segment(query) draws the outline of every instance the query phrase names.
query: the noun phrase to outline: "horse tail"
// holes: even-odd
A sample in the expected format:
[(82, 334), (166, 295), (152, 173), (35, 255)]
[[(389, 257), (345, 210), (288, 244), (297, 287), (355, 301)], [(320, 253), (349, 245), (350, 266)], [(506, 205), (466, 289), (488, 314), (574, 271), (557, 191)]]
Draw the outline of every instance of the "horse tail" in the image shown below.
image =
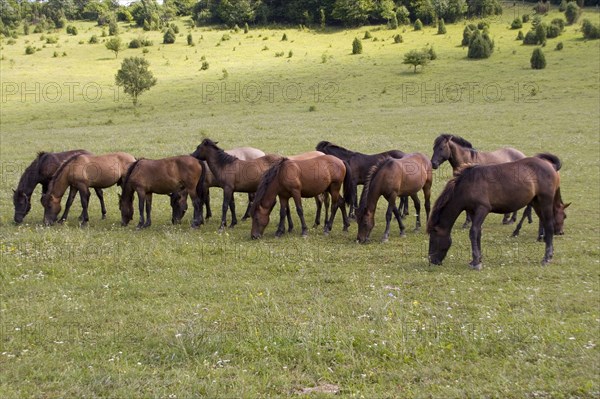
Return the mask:
[(288, 161), (288, 158), (284, 157), (272, 165), (262, 176), (259, 184), (255, 193), (254, 199), (250, 210), (250, 214), (253, 215), (256, 207), (262, 200), (266, 193), (267, 189), (270, 185), (275, 179), (279, 173), (280, 169), (284, 162)]
[(204, 195), (204, 188), (206, 184), (206, 168), (208, 167), (206, 163), (199, 160), (197, 160), (201, 167), (201, 171), (199, 179), (196, 186), (196, 194), (200, 201), (203, 205), (205, 200)]
[(562, 166), (562, 164), (560, 160), (556, 155), (549, 153), (540, 153), (535, 155), (535, 157), (545, 160), (551, 163), (556, 171), (560, 170)]
[(345, 203), (349, 205), (353, 204), (357, 194), (356, 189), (356, 185), (352, 177), (351, 169), (349, 165), (346, 161), (343, 161), (346, 171), (344, 178), (343, 186), (343, 194)]

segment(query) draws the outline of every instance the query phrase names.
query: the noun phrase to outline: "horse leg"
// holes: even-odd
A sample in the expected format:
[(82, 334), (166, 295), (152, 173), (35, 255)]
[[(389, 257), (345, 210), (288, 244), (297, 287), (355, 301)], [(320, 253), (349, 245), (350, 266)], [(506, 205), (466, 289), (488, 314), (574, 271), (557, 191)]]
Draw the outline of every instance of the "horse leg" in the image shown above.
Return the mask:
[(232, 213), (235, 217), (235, 206), (230, 204), (234, 203), (233, 202), (233, 190), (229, 188), (223, 188), (223, 196), (222, 211), (222, 215), (221, 224), (219, 230), (221, 233), (225, 229), (226, 225), (227, 212), (230, 207), (232, 207)]
[(426, 220), (426, 222), (428, 222), (431, 208), (431, 201), (430, 203), (431, 191), (432, 182), (431, 180), (427, 180), (422, 190), (423, 190), (425, 202)]
[(292, 218), (291, 213), (289, 206), (288, 205), (286, 213), (286, 217), (288, 222), (288, 232), (292, 232), (294, 227)]
[(541, 219), (539, 221), (538, 230), (538, 234), (537, 241), (539, 242), (543, 241), (543, 240), (545, 236), (545, 231), (543, 223)]
[(145, 215), (144, 217), (145, 208), (146, 196), (144, 192), (139, 191), (137, 192), (138, 196), (138, 200), (139, 218), (139, 222), (136, 228), (139, 229), (143, 228), (145, 223)]
[(231, 228), (236, 227), (234, 226), (238, 224), (238, 222), (235, 209), (235, 203), (234, 194), (232, 191), (231, 196), (230, 208), (232, 215), (232, 219), (231, 223), (229, 227)]
[(299, 216), (301, 222), (302, 230), (302, 237), (306, 237), (308, 234), (308, 229), (305, 221), (302, 204), (302, 200), (300, 195), (300, 191), (293, 196), (294, 200), (298, 216)]
[[(338, 207), (340, 210), (342, 214), (343, 226), (343, 232), (348, 232), (348, 229), (350, 225), (348, 216), (346, 211), (345, 202), (344, 198), (338, 194)], [(332, 218), (332, 223), (333, 221), (333, 216)]]
[(187, 190), (192, 200), (192, 204), (194, 209), (193, 218), (191, 225), (192, 228), (196, 228), (204, 223), (202, 211), (202, 199), (197, 196), (195, 188), (191, 190)]
[[(392, 217), (393, 209), (396, 205), (391, 200), (388, 200), (388, 206), (386, 212), (386, 227), (381, 241), (385, 243), (389, 241), (389, 236), (391, 217)], [(395, 203), (395, 198), (394, 201)]]
[(471, 216), (472, 223), (469, 234), (470, 241), (471, 240), (472, 254), (473, 260), (468, 264), (475, 270), (481, 270), (482, 266), (481, 241), (481, 228), (484, 220), (488, 212), (484, 209), (478, 208)]
[(248, 204), (245, 212), (241, 220), (243, 221), (247, 220), (250, 216), (250, 211), (254, 198), (254, 193), (248, 193)]
[(103, 191), (102, 189), (98, 188), (94, 188), (95, 193), (99, 200), (101, 207), (102, 220), (106, 219), (106, 216), (107, 212), (104, 200)]
[[(401, 214), (398, 208), (394, 206), (393, 210), (392, 210), (397, 221), (398, 221), (400, 232), (400, 237), (405, 237), (405, 228), (403, 223), (402, 220)], [(408, 201), (408, 197), (405, 198), (407, 198), (406, 201)]]
[(151, 226), (151, 219), (152, 199), (152, 193), (148, 193), (146, 197), (146, 221), (143, 227), (146, 228)]
[[(326, 223), (329, 217), (329, 213), (331, 204), (331, 199), (329, 194), (327, 191), (322, 194), (323, 196), (323, 201), (325, 212), (324, 219), (324, 223)], [(345, 213), (345, 205), (344, 207), (344, 215)]]
[(418, 194), (415, 193), (410, 195), (413, 201), (416, 213), (416, 222), (415, 231), (419, 231), (421, 224), (420, 214), (421, 206)]
[(79, 190), (81, 203), (82, 207), (82, 221), (81, 225), (82, 227), (86, 226), (88, 221), (89, 221), (88, 211), (88, 207), (90, 195), (90, 192), (88, 187), (84, 187)]
[[(519, 234), (521, 228), (527, 215), (526, 214), (527, 210), (525, 210), (521, 218), (512, 234), (512, 237), (517, 237)], [(529, 205), (528, 206), (529, 208)]]
[(528, 223), (530, 224), (533, 222), (532, 215), (532, 205), (530, 204), (529, 203), (524, 212), (524, 214), (527, 214)]
[(207, 187), (203, 188), (203, 194), (204, 200), (203, 202), (206, 207), (206, 214), (205, 219), (208, 219), (212, 217), (212, 213), (210, 205), (210, 194), (209, 189), (210, 188)]
[(320, 224), (321, 213), (323, 204), (323, 202), (320, 194), (319, 196), (314, 197), (316, 205), (316, 214), (315, 221), (313, 227), (318, 227)]
[[(60, 219), (59, 219), (58, 223), (62, 224), (67, 219), (70, 208), (71, 207), (75, 197), (77, 193), (77, 189), (76, 189), (72, 186), (70, 187), (69, 188), (69, 192), (66, 203), (64, 212)], [(80, 216), (80, 221), (82, 217), (83, 216)]]
[[(355, 220), (356, 219), (355, 210), (359, 208), (358, 199), (356, 195), (353, 202), (349, 207), (349, 212), (348, 217), (351, 219)], [(353, 182), (353, 192), (357, 193), (357, 187), (359, 185)]]
[[(331, 196), (331, 213), (330, 218), (325, 222), (324, 231), (324, 235), (328, 235), (332, 228), (333, 221), (339, 205), (339, 201), (338, 200), (340, 199), (339, 192), (330, 192)], [(352, 207), (351, 210), (352, 212)]]
[(288, 209), (288, 203), (289, 199), (285, 199), (280, 197), (279, 199), (280, 201), (280, 218), (278, 228), (275, 234), (277, 238), (278, 237), (281, 237), (285, 232), (285, 220), (287, 215)]
[(464, 224), (462, 226), (463, 230), (464, 229), (468, 228), (471, 223), (471, 217), (467, 212), (466, 217)]
[(552, 208), (552, 203), (549, 201), (549, 205), (543, 208), (540, 213), (540, 223), (543, 227), (545, 246), (545, 252), (544, 257), (541, 263), (543, 267), (552, 261), (553, 255), (553, 246), (554, 224), (554, 211)]

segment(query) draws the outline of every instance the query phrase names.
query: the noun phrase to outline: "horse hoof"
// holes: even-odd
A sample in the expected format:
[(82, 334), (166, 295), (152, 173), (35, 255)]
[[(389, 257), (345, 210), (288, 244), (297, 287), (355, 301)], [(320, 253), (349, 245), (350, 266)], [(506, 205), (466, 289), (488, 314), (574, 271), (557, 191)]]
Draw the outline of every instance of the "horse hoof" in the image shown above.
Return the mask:
[(406, 236), (405, 232), (400, 232), (400, 237), (406, 237)]
[(414, 231), (415, 232), (419, 232), (421, 228), (420, 226), (419, 226), (415, 228)]
[(105, 220), (107, 216), (105, 215), (107, 214), (102, 214), (102, 215), (101, 219), (104, 220)]
[(308, 233), (307, 232), (303, 232), (301, 235), (302, 238), (306, 238), (308, 237)]
[(383, 243), (387, 243), (389, 240), (389, 238), (387, 237), (383, 237), (385, 238), (382, 238), (381, 242)]
[(469, 265), (473, 270), (480, 271), (482, 270), (482, 263), (480, 262), (476, 264), (470, 263), (469, 264)]
[(62, 225), (67, 220), (65, 219), (59, 219), (57, 223)]
[(512, 237), (518, 237), (519, 236), (519, 232), (516, 231), (512, 233)]
[(551, 259), (543, 259), (541, 262), (541, 266), (543, 267), (547, 266), (551, 263)]

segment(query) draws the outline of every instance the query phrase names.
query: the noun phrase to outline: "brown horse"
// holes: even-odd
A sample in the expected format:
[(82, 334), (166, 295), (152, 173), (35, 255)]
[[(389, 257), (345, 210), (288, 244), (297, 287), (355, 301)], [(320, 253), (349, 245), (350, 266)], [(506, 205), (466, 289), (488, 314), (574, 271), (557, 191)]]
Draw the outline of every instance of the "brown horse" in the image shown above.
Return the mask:
[(61, 200), (67, 188), (73, 186), (79, 192), (83, 209), (81, 219), (84, 226), (88, 221), (88, 206), (90, 193), (89, 188), (106, 188), (116, 184), (120, 184), (129, 166), (135, 159), (132, 155), (121, 152), (97, 156), (84, 154), (75, 155), (62, 163), (53, 176), (49, 184), (48, 191), (41, 199), (45, 209), (44, 216), (44, 221), (47, 226), (54, 223), (61, 208)]
[[(301, 197), (315, 197), (322, 193), (327, 192), (331, 195), (331, 217), (325, 224), (324, 231), (327, 235), (331, 229), (338, 208), (341, 209), (343, 220), (343, 230), (347, 231), (349, 225), (345, 208), (344, 201), (348, 204), (353, 202), (352, 189), (352, 180), (347, 163), (334, 156), (325, 155), (314, 158), (294, 161), (284, 157), (264, 174), (257, 191), (252, 211), (252, 225), (251, 238), (256, 239), (261, 237), (269, 221), (269, 216), (276, 203), (276, 198), (279, 197), (280, 203), (280, 222), (275, 236), (280, 236), (285, 232), (284, 223), (289, 205), (289, 199), (293, 197), (297, 212), (302, 224), (302, 236), (307, 236), (308, 230), (304, 217)], [(344, 184), (344, 197), (340, 196), (340, 190)]]
[(406, 154), (402, 159), (387, 158), (372, 168), (361, 196), (360, 206), (357, 215), (358, 228), (357, 241), (363, 243), (367, 241), (374, 226), (374, 216), (380, 196), (384, 196), (388, 202), (388, 206), (386, 214), (386, 228), (382, 240), (384, 242), (388, 241), (389, 235), (392, 212), (400, 225), (400, 236), (404, 236), (404, 227), (396, 203), (396, 199), (401, 196), (410, 196), (414, 201), (417, 215), (415, 231), (420, 228), (420, 202), (417, 194), (421, 189), (424, 192), (426, 216), (429, 217), (432, 180), (432, 172), (430, 160), (421, 153)]
[(231, 204), (232, 210), (232, 221), (230, 227), (234, 227), (237, 223), (237, 219), (235, 213), (235, 206), (233, 202), (233, 193), (238, 192), (255, 193), (262, 175), (266, 170), (282, 157), (275, 155), (269, 155), (248, 161), (243, 161), (226, 153), (217, 146), (218, 142), (214, 142), (209, 139), (204, 139), (194, 152), (191, 155), (202, 161), (206, 161), (219, 186), (223, 189), (224, 198), (222, 208), (222, 217), (220, 231), (226, 226), (226, 214)]
[[(62, 162), (71, 157), (78, 154), (91, 154), (89, 151), (79, 149), (70, 151), (53, 153), (45, 152), (39, 152), (34, 160), (25, 170), (19, 181), (17, 189), (13, 191), (13, 202), (15, 210), (14, 217), (14, 223), (20, 224), (31, 208), (31, 197), (33, 192), (38, 184), (42, 184), (42, 195), (47, 192), (49, 182), (56, 171)], [(62, 222), (67, 219), (68, 213), (77, 191), (70, 186), (64, 213), (58, 222)], [(100, 201), (102, 214), (102, 218), (106, 219), (106, 210), (102, 189), (94, 189)]]
[[(314, 227), (316, 227), (320, 225), (321, 214), (323, 206), (325, 207), (325, 217), (324, 219), (327, 223), (330, 203), (329, 193), (325, 192), (314, 197), (316, 205), (316, 214), (315, 218)], [(327, 154), (320, 151), (313, 150), (303, 153), (295, 155), (289, 156), (287, 158), (294, 161), (300, 160), (304, 160), (319, 157)], [(288, 219), (289, 231), (291, 232), (293, 228), (293, 222), (292, 224), (291, 214), (288, 207)]]
[[(521, 151), (511, 148), (505, 148), (490, 152), (477, 151), (470, 142), (461, 137), (448, 134), (442, 134), (435, 139), (433, 147), (433, 154), (431, 160), (433, 169), (437, 169), (443, 162), (448, 161), (455, 172), (467, 165), (481, 164), (486, 165), (496, 164), (515, 161), (526, 157)], [(507, 224), (515, 222), (517, 217), (517, 212), (514, 212), (511, 218), (510, 214), (505, 214), (502, 223)], [(468, 227), (470, 220), (468, 215), (463, 227), (464, 228)], [(531, 223), (530, 215), (529, 222)]]
[(435, 203), (427, 228), (429, 235), (429, 259), (431, 263), (438, 265), (443, 261), (451, 245), (451, 230), (459, 214), (464, 210), (470, 215), (473, 222), (469, 233), (472, 250), (472, 259), (470, 266), (479, 271), (482, 266), (481, 241), (481, 226), (488, 213), (501, 213), (512, 212), (531, 203), (543, 226), (545, 234), (544, 238), (546, 247), (542, 263), (544, 265), (550, 262), (553, 256), (553, 232), (561, 230), (564, 217), (554, 217), (558, 214), (565, 214), (560, 192), (560, 177), (556, 170), (561, 163), (557, 156), (550, 154), (539, 154), (533, 157), (503, 164), (470, 166), (460, 171), (456, 177), (449, 181)]
[[(191, 156), (176, 156), (157, 160), (141, 159), (131, 164), (123, 181), (122, 188), (122, 193), (119, 197), (119, 206), (122, 217), (122, 226), (126, 226), (131, 220), (134, 212), (133, 201), (134, 193), (138, 193), (140, 219), (137, 228), (145, 228), (151, 226), (152, 193), (171, 195), (171, 203), (173, 210), (172, 223), (177, 223), (183, 216), (187, 207), (187, 195), (191, 196), (194, 209), (194, 215), (191, 227), (198, 227), (203, 221), (201, 209), (202, 197), (202, 189), (199, 183), (204, 169), (199, 161)], [(185, 195), (179, 194), (178, 191), (184, 191)], [(144, 208), (146, 212), (146, 218), (144, 218)]]
[[(251, 160), (262, 157), (266, 155), (262, 150), (251, 147), (238, 147), (229, 150), (225, 150), (225, 153), (244, 161)], [(204, 191), (203, 195), (204, 199), (204, 205), (206, 205), (206, 219), (210, 218), (212, 214), (210, 206), (210, 202), (209, 187), (220, 187), (214, 176), (206, 164), (204, 163), (206, 171), (206, 179), (204, 185)], [(245, 213), (242, 218), (242, 221), (246, 220), (250, 215), (250, 209), (254, 194), (252, 193), (248, 193), (248, 204)], [(233, 207), (232, 213), (234, 211), (235, 207), (233, 199), (229, 208)]]

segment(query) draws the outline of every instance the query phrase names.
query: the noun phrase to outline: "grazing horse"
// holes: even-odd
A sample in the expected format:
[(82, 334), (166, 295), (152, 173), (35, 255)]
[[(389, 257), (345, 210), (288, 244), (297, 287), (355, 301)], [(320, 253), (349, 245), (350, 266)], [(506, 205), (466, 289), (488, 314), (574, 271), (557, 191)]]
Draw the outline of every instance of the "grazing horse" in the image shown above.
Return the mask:
[(262, 175), (266, 170), (282, 157), (275, 155), (268, 155), (253, 160), (243, 161), (226, 153), (216, 145), (219, 144), (209, 139), (204, 139), (194, 152), (192, 156), (202, 161), (206, 161), (219, 186), (223, 189), (222, 219), (220, 229), (221, 231), (226, 225), (226, 217), (227, 211), (231, 205), (232, 211), (232, 221), (230, 227), (234, 227), (237, 223), (237, 219), (235, 213), (235, 206), (233, 202), (233, 193), (238, 192), (255, 193)]
[[(204, 169), (200, 161), (191, 156), (176, 156), (157, 160), (141, 159), (131, 164), (123, 181), (122, 188), (122, 193), (119, 197), (119, 207), (122, 217), (122, 226), (126, 226), (131, 220), (134, 212), (133, 201), (134, 193), (138, 193), (140, 219), (137, 228), (145, 228), (151, 226), (152, 193), (171, 195), (171, 204), (173, 209), (172, 222), (174, 224), (180, 221), (187, 208), (187, 195), (191, 196), (194, 209), (192, 227), (197, 227), (203, 223), (201, 208), (203, 191), (200, 182)], [(186, 195), (174, 194), (179, 191), (184, 191)], [(146, 218), (144, 218), (144, 208), (146, 212)], [(184, 202), (176, 203), (177, 199)]]
[[(70, 151), (53, 153), (43, 152), (39, 152), (34, 160), (25, 170), (19, 181), (17, 189), (13, 191), (13, 202), (15, 210), (14, 217), (14, 222), (19, 225), (31, 209), (31, 197), (33, 192), (38, 184), (42, 184), (42, 194), (46, 194), (51, 177), (56, 171), (62, 162), (74, 155), (81, 154), (91, 154), (87, 151), (79, 149)], [(69, 210), (76, 194), (76, 190), (70, 187), (65, 210), (59, 222), (63, 222), (67, 218)], [(102, 189), (94, 189), (100, 201), (102, 214), (102, 218), (106, 219), (106, 210)]]
[(61, 208), (61, 200), (67, 188), (72, 186), (79, 191), (83, 210), (81, 218), (82, 225), (86, 225), (89, 219), (88, 214), (88, 206), (90, 193), (89, 188), (106, 188), (116, 184), (121, 184), (129, 166), (135, 159), (132, 155), (120, 152), (110, 154), (98, 155), (77, 154), (63, 162), (53, 176), (49, 184), (47, 193), (41, 198), (45, 209), (44, 216), (44, 221), (47, 226), (54, 223)]
[(404, 237), (404, 227), (396, 203), (396, 198), (400, 196), (410, 196), (414, 201), (417, 215), (415, 231), (421, 227), (420, 216), (420, 202), (417, 194), (421, 189), (424, 192), (426, 216), (429, 217), (432, 180), (432, 172), (430, 160), (421, 153), (406, 154), (402, 159), (386, 158), (373, 167), (365, 184), (357, 214), (358, 230), (357, 241), (365, 244), (374, 226), (374, 216), (380, 196), (384, 196), (388, 202), (388, 206), (386, 214), (386, 228), (382, 240), (384, 242), (388, 241), (389, 235), (392, 212), (399, 223), (400, 235)]
[[(435, 139), (433, 147), (433, 154), (431, 160), (433, 169), (437, 169), (443, 162), (448, 161), (455, 172), (467, 165), (481, 164), (486, 165), (496, 164), (515, 161), (526, 157), (523, 153), (513, 148), (505, 148), (490, 152), (482, 152), (475, 149), (470, 142), (461, 137), (448, 134), (442, 134)], [(510, 224), (516, 221), (517, 215), (515, 211), (512, 216), (505, 214), (502, 223), (505, 224)], [(468, 227), (470, 220), (468, 215), (463, 227), (464, 228)]]
[(449, 181), (435, 203), (427, 228), (429, 235), (429, 261), (437, 265), (441, 264), (451, 245), (451, 230), (460, 213), (465, 211), (471, 216), (472, 224), (469, 235), (472, 249), (472, 260), (469, 265), (474, 269), (480, 270), (482, 266), (481, 241), (481, 226), (488, 213), (501, 213), (512, 212), (531, 203), (543, 226), (545, 233), (545, 253), (541, 265), (549, 264), (553, 256), (553, 233), (562, 229), (561, 223), (565, 218), (555, 218), (556, 214), (565, 213), (559, 189), (560, 177), (556, 170), (561, 161), (553, 154), (539, 154), (534, 157), (526, 158), (512, 162), (493, 165), (481, 165), (469, 166), (460, 171), (454, 178)]
[[(354, 185), (353, 192), (357, 192), (356, 185), (364, 185), (368, 177), (370, 171), (372, 167), (385, 158), (390, 157), (400, 159), (406, 154), (398, 150), (392, 150), (376, 154), (370, 155), (352, 151), (334, 144), (328, 141), (321, 141), (316, 145), (316, 150), (326, 154), (335, 156), (348, 163), (351, 169), (351, 174), (354, 180)], [(354, 210), (358, 208), (357, 198), (354, 203), (350, 205), (350, 217), (352, 218), (354, 214)], [(405, 209), (405, 214), (408, 214), (408, 204), (407, 199), (401, 199), (401, 208)]]
[[(302, 236), (306, 236), (308, 232), (304, 217), (302, 205), (302, 197), (314, 197), (327, 191), (331, 196), (331, 218), (325, 223), (324, 231), (327, 235), (332, 227), (338, 207), (341, 208), (343, 220), (343, 230), (347, 231), (349, 224), (347, 218), (344, 201), (349, 204), (352, 202), (352, 179), (347, 164), (338, 158), (330, 155), (324, 155), (318, 157), (295, 161), (284, 157), (274, 165), (265, 173), (257, 190), (252, 212), (252, 225), (251, 238), (256, 239), (261, 237), (269, 221), (269, 216), (276, 203), (276, 198), (279, 197), (280, 203), (280, 222), (275, 236), (281, 236), (285, 230), (284, 223), (288, 210), (290, 197), (294, 199), (296, 209), (302, 225)], [(340, 196), (340, 190), (344, 184), (344, 197)]]

